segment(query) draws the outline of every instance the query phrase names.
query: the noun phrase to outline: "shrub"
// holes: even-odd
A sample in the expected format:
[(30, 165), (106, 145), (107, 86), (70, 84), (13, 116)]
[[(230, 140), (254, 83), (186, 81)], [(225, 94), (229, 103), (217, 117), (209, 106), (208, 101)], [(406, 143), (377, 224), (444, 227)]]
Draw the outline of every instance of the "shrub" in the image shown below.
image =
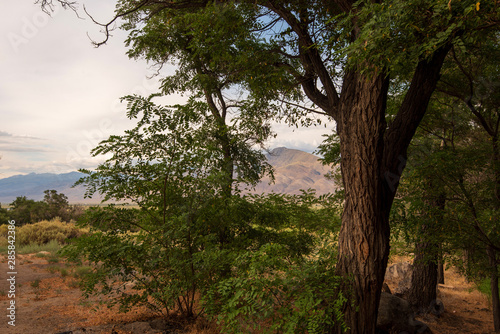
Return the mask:
[(4, 225), (0, 225), (0, 246), (7, 246), (8, 244), (8, 225), (6, 224), (2, 224)]
[(48, 243), (51, 241), (56, 241), (62, 245), (66, 243), (67, 239), (72, 239), (83, 235), (85, 231), (76, 227), (73, 223), (63, 223), (58, 217), (50, 221), (42, 221), (34, 224), (30, 224), (19, 227), (16, 234), (16, 240), (20, 246), (32, 244), (43, 245)]
[(237, 269), (237, 274), (213, 286), (203, 298), (207, 314), (218, 321), (225, 333), (251, 333), (257, 330), (260, 333), (284, 333), (291, 334), (302, 333), (317, 334), (330, 332), (336, 323), (344, 327), (342, 308), (347, 299), (338, 291), (342, 280), (334, 274), (335, 254), (333, 247), (326, 245), (309, 257), (293, 257), (283, 245), (273, 244), (265, 244), (257, 251), (244, 253), (236, 259), (234, 264)]
[[(263, 314), (269, 315), (278, 305), (272, 299), (265, 300), (250, 287), (254, 282), (259, 291), (265, 292), (264, 286), (274, 284), (278, 290), (282, 286), (290, 287), (288, 291), (283, 290), (280, 299), (293, 306), (280, 308), (278, 312), (284, 320), (280, 326), (284, 326), (286, 320), (294, 321), (296, 328), (306, 328), (313, 333), (322, 321), (331, 325), (327, 320), (338, 310), (335, 301), (343, 302), (343, 298), (334, 295), (334, 277), (331, 269), (326, 277), (322, 272), (333, 257), (334, 252), (329, 248), (331, 257), (326, 261), (316, 253), (318, 248), (326, 248), (319, 242), (334, 245), (333, 228), (337, 225), (329, 219), (327, 197), (321, 202), (306, 192), (303, 196), (276, 195), (243, 197), (235, 196), (229, 199), (211, 198), (188, 214), (181, 211), (177, 216), (154, 220), (140, 210), (115, 207), (99, 208), (88, 210), (86, 219), (81, 221), (91, 226), (92, 232), (63, 248), (62, 254), (76, 261), (82, 258), (93, 264), (95, 269), (82, 277), (82, 287), (88, 297), (93, 294), (111, 294), (110, 304), (119, 304), (122, 310), (127, 310), (136, 305), (144, 305), (162, 314), (176, 309), (186, 317), (198, 316), (199, 312), (223, 310), (226, 315), (242, 314), (250, 320)], [(234, 294), (247, 288), (253, 290), (241, 298), (247, 298), (247, 302), (266, 303), (266, 311), (259, 315), (260, 309), (237, 309), (240, 302), (232, 299)], [(304, 288), (297, 289), (292, 286), (299, 281), (304, 281)], [(204, 297), (208, 292), (211, 297), (203, 298), (202, 305), (197, 302), (199, 296)], [(275, 264), (276, 270), (267, 269), (271, 263)], [(313, 209), (315, 203), (321, 203), (320, 208)], [(125, 232), (139, 227), (143, 227), (135, 232)], [(294, 308), (302, 311), (295, 316)], [(247, 271), (252, 272), (254, 276), (247, 276)], [(325, 305), (318, 309), (318, 303)]]

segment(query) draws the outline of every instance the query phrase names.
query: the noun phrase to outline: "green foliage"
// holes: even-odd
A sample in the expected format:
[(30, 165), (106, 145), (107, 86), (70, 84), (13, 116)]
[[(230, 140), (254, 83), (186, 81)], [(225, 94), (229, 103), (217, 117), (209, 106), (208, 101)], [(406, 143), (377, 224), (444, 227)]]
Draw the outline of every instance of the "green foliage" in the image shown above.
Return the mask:
[[(425, 225), (431, 229), (427, 236), (429, 242), (442, 245), (442, 250), (446, 252), (448, 260), (460, 268), (470, 279), (481, 280), (496, 270), (489, 264), (487, 248), (496, 248), (500, 243), (498, 235), (498, 222), (500, 203), (500, 175), (498, 171), (498, 121), (500, 117), (498, 110), (499, 95), (497, 87), (498, 59), (498, 34), (485, 34), (476, 46), (468, 46), (467, 51), (455, 46), (443, 67), (443, 74), (428, 112), (410, 148), (410, 158), (406, 173), (399, 190), (403, 200), (393, 210), (393, 231), (399, 231), (412, 243), (420, 238), (419, 227)], [(440, 197), (442, 206), (431, 205)]]
[(318, 153), (322, 155), (322, 159), (321, 160), (323, 164), (328, 165), (336, 165), (340, 164), (341, 160), (340, 151), (340, 141), (339, 137), (335, 132), (330, 135), (323, 135), (327, 138), (318, 146)]
[(16, 198), (10, 205), (9, 215), (11, 219), (16, 221), (16, 225), (22, 225), (40, 221), (47, 218), (47, 204), (43, 202), (39, 202), (29, 199), (24, 196)]
[[(129, 118), (138, 118), (138, 125), (132, 130), (127, 131), (124, 136), (112, 136), (92, 151), (94, 155), (113, 153), (113, 158), (98, 167), (97, 173), (82, 170), (89, 175), (78, 183), (88, 183), (88, 196), (98, 191), (105, 194), (105, 200), (114, 199), (118, 200), (129, 199), (146, 208), (154, 207), (160, 204), (157, 200), (159, 196), (165, 196), (165, 203), (170, 205), (172, 201), (182, 200), (186, 193), (200, 191), (200, 198), (223, 189), (230, 192), (236, 181), (253, 184), (263, 175), (270, 172), (270, 167), (265, 161), (262, 153), (249, 147), (254, 141), (241, 142), (242, 136), (248, 132), (240, 133), (238, 128), (226, 127), (223, 134), (219, 132), (222, 128), (218, 126), (219, 119), (210, 115), (204, 105), (192, 100), (185, 106), (163, 107), (155, 104), (151, 101), (155, 96), (147, 98), (127, 96)], [(176, 184), (181, 184), (188, 189), (179, 188)]]
[[(491, 303), (492, 292), (491, 287), (491, 282), (490, 278), (483, 278), (485, 279), (477, 280), (476, 282), (476, 286), (477, 290), (487, 296)], [(500, 289), (500, 284), (499, 287)]]
[(234, 262), (238, 274), (213, 286), (205, 297), (206, 312), (219, 321), (225, 332), (234, 333), (252, 332), (254, 330), (264, 333), (324, 333), (333, 327), (334, 323), (343, 323), (342, 307), (346, 300), (339, 292), (340, 279), (334, 274), (335, 253), (333, 245), (322, 245), (319, 251), (312, 253), (307, 257), (297, 256), (280, 244), (269, 243), (263, 245), (256, 251), (243, 253)]
[[(112, 136), (94, 149), (93, 154), (107, 154), (111, 157), (94, 171), (84, 171), (88, 176), (79, 182), (86, 184), (89, 197), (96, 192), (104, 193), (106, 199), (133, 201), (138, 207), (127, 208), (117, 205), (89, 209), (79, 224), (90, 227), (90, 232), (62, 250), (64, 255), (75, 261), (84, 259), (93, 264), (94, 270), (83, 278), (82, 286), (86, 294), (114, 294), (109, 304), (119, 304), (123, 312), (135, 305), (145, 305), (164, 315), (175, 308), (187, 317), (194, 317), (204, 310), (210, 308), (208, 304), (198, 308), (196, 296), (205, 294), (217, 284), (240, 275), (234, 264), (241, 255), (261, 251), (262, 246), (271, 243), (283, 246), (292, 261), (302, 261), (314, 251), (320, 235), (332, 234), (339, 222), (332, 219), (339, 211), (336, 200), (329, 196), (316, 197), (313, 192), (305, 192), (300, 196), (284, 196), (278, 195), (241, 197), (237, 191), (241, 183), (254, 184), (268, 168), (261, 153), (250, 148), (249, 143), (238, 138), (241, 128), (226, 127), (225, 135), (219, 136), (221, 128), (212, 114), (205, 114), (204, 104), (193, 99), (185, 106), (161, 107), (151, 102), (152, 98), (127, 97), (130, 118), (138, 118), (138, 125), (121, 136)], [(229, 143), (230, 155), (225, 155), (225, 149)], [(231, 169), (223, 168), (229, 161)]]
[(44, 197), (43, 202), (47, 203), (46, 210), (46, 219), (53, 219), (59, 217), (64, 221), (69, 222), (73, 217), (72, 213), (72, 209), (69, 204), (67, 196), (63, 194), (58, 194), (56, 190), (44, 190)]
[[(207, 199), (203, 206), (187, 212), (180, 211), (179, 215), (153, 224), (149, 214), (141, 214), (141, 210), (112, 207), (90, 209), (86, 223), (92, 225), (92, 233), (75, 241), (72, 245), (65, 247), (63, 254), (76, 261), (82, 256), (96, 266), (96, 270), (83, 278), (84, 289), (87, 295), (98, 292), (103, 294), (116, 293), (110, 302), (120, 304), (123, 311), (134, 305), (143, 304), (163, 314), (176, 307), (187, 316), (196, 316), (194, 296), (198, 293), (204, 294), (217, 283), (241, 274), (235, 261), (243, 254), (251, 255), (254, 251), (261, 252), (261, 248), (270, 243), (283, 247), (290, 256), (290, 261), (299, 261), (312, 252), (321, 238), (313, 234), (333, 229), (338, 226), (338, 222), (331, 222), (328, 213), (332, 209), (326, 196), (319, 202), (309, 193), (301, 197), (273, 195), (269, 197), (253, 196), (247, 199), (235, 196), (228, 199), (218, 198)], [(130, 290), (124, 289), (125, 282), (130, 282)], [(314, 204), (322, 207), (314, 210)]]
[[(393, 73), (406, 74), (418, 60), (430, 57), (437, 49), (446, 44), (454, 45), (464, 50), (474, 46), (478, 41), (477, 30), (492, 28), (499, 17), (498, 7), (493, 2), (472, 0), (455, 2), (426, 0), (412, 1), (396, 1), (392, 0), (377, 2), (360, 0), (355, 4), (356, 10), (352, 11), (345, 21), (347, 26), (355, 21), (361, 28), (356, 40), (348, 45), (344, 51), (351, 64), (370, 64), (380, 69), (386, 69)], [(369, 71), (373, 68), (367, 67), (361, 71)]]
[[(193, 317), (206, 310), (214, 308), (215, 299), (203, 298), (203, 305), (197, 305), (197, 295), (203, 296), (246, 276), (235, 263), (252, 267), (250, 259), (264, 260), (264, 252), (271, 245), (279, 248), (270, 261), (278, 261), (283, 271), (285, 258), (292, 269), (289, 273), (268, 272), (289, 285), (298, 280), (306, 282), (307, 289), (283, 294), (283, 299), (293, 300), (302, 313), (294, 318), (292, 309), (284, 307), (281, 313), (295, 322), (295, 327), (313, 329), (334, 313), (337, 317), (324, 323), (329, 325), (340, 317), (341, 295), (335, 295), (336, 285), (325, 288), (327, 280), (334, 279), (331, 265), (326, 276), (321, 276), (315, 268), (326, 265), (317, 254), (321, 238), (335, 244), (332, 236), (338, 224), (338, 203), (330, 196), (317, 197), (311, 192), (305, 192), (300, 196), (240, 196), (240, 188), (254, 186), (262, 176), (272, 172), (262, 153), (258, 149), (271, 135), (269, 119), (283, 109), (275, 100), (278, 92), (289, 100), (299, 100), (302, 94), (293, 83), (297, 75), (282, 65), (270, 69), (265, 65), (281, 61), (282, 56), (272, 51), (281, 42), (275, 38), (269, 47), (263, 42), (268, 38), (255, 32), (254, 28), (265, 30), (267, 25), (253, 5), (226, 3), (221, 5), (213, 3), (200, 10), (187, 8), (180, 11), (158, 10), (144, 21), (144, 13), (132, 11), (125, 18), (124, 28), (130, 31), (128, 42), (130, 57), (143, 57), (162, 65), (170, 61), (177, 65), (176, 72), (162, 80), (162, 93), (168, 95), (173, 93), (190, 94), (185, 105), (161, 106), (152, 102), (158, 95), (148, 97), (126, 96), (128, 118), (137, 119), (137, 126), (123, 135), (110, 137), (93, 150), (93, 155), (107, 155), (108, 160), (93, 171), (82, 171), (88, 175), (78, 183), (87, 185), (87, 197), (99, 192), (105, 196), (105, 200), (132, 201), (138, 207), (126, 209), (118, 205), (90, 209), (79, 224), (90, 227), (90, 233), (64, 248), (63, 253), (73, 260), (87, 259), (95, 267), (83, 280), (83, 287), (87, 295), (98, 293), (112, 295), (111, 304), (120, 304), (122, 311), (140, 303), (164, 314), (175, 308), (186, 317)], [(295, 124), (300, 116), (293, 111), (283, 116)], [(222, 301), (228, 312), (234, 311), (229, 299)], [(122, 0), (117, 7), (124, 9), (132, 4)], [(316, 312), (319, 299), (326, 305)]]
[(6, 208), (2, 208), (0, 203), (0, 226), (4, 224), (8, 224), (9, 219), (10, 221), (10, 216), (8, 210)]

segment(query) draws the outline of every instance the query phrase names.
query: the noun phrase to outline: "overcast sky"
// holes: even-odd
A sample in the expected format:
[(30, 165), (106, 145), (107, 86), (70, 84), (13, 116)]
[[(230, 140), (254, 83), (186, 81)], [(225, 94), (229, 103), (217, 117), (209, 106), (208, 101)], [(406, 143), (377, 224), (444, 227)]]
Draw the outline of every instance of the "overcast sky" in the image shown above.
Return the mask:
[[(148, 95), (157, 90), (157, 81), (148, 79), (153, 71), (145, 61), (136, 61), (128, 59), (123, 41), (127, 35), (117, 29), (107, 44), (98, 48), (93, 47), (88, 36), (96, 40), (102, 39), (100, 28), (94, 25), (81, 10), (81, 20), (71, 11), (57, 8), (50, 18), (31, 0), (18, 0), (0, 2), (0, 29), (2, 36), (0, 43), (0, 178), (29, 173), (62, 173), (96, 166), (102, 159), (90, 157), (89, 151), (101, 140), (112, 134), (119, 134), (135, 125), (124, 116), (124, 106), (119, 103), (119, 97), (130, 94)], [(283, 125), (276, 125), (275, 130), (279, 136), (269, 143), (270, 148), (283, 146), (313, 152), (322, 139), (321, 135), (329, 130), (322, 127), (293, 129)], [(89, 0), (81, 1), (98, 20), (104, 21), (112, 17), (115, 1)], [(168, 103), (180, 102), (179, 97), (170, 97)]]

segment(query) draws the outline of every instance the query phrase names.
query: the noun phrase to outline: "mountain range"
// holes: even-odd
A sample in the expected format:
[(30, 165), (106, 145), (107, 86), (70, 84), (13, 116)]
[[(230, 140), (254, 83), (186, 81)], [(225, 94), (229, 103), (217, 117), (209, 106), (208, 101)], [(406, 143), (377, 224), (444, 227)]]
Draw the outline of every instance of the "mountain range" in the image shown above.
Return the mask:
[[(317, 194), (332, 192), (338, 188), (335, 182), (324, 177), (331, 169), (321, 164), (315, 155), (298, 150), (281, 147), (273, 150), (267, 155), (268, 161), (274, 168), (275, 182), (270, 184), (270, 180), (267, 176), (254, 188), (253, 193), (266, 193), (270, 192), (292, 194), (299, 194), (301, 189), (315, 189)], [(84, 174), (77, 172), (72, 172), (61, 174), (46, 173), (40, 174), (33, 173), (25, 175), (18, 175), (6, 178), (0, 180), (0, 203), (9, 204), (18, 196), (25, 196), (30, 199), (43, 200), (45, 190), (53, 189), (66, 195), (70, 203), (94, 204), (100, 202), (100, 198), (84, 199), (85, 188), (81, 186), (72, 189), (72, 185)]]

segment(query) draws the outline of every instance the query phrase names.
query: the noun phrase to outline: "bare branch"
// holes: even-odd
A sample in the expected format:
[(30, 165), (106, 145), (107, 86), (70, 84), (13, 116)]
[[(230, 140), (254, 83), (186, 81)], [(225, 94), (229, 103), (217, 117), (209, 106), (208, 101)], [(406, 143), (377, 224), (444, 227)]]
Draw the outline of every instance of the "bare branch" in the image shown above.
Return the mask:
[(105, 38), (103, 41), (99, 42), (92, 41), (92, 42), (96, 48), (104, 44), (106, 44), (110, 36), (111, 38), (110, 32), (116, 28), (109, 28), (115, 24), (117, 20), (123, 17), (131, 14), (137, 11), (141, 8), (147, 5), (151, 1), (147, 0), (143, 0), (136, 6), (129, 10), (122, 13), (117, 14), (107, 23), (101, 23), (94, 19), (92, 15), (88, 12), (85, 6), (83, 6), (85, 12), (90, 19), (96, 24), (104, 28)]
[[(54, 0), (36, 0), (35, 4), (40, 4), (41, 8), (44, 12), (50, 16), (54, 11)], [(56, 0), (56, 2), (60, 4), (63, 8), (64, 9), (70, 9), (76, 13), (79, 18), (77, 11), (77, 6), (76, 8), (77, 3), (76, 1), (62, 0)]]
[(282, 99), (278, 99), (278, 101), (296, 107), (300, 108), (309, 112), (315, 113), (324, 116), (330, 116), (330, 115), (323, 111), (318, 111), (320, 110), (310, 108), (294, 103)]

